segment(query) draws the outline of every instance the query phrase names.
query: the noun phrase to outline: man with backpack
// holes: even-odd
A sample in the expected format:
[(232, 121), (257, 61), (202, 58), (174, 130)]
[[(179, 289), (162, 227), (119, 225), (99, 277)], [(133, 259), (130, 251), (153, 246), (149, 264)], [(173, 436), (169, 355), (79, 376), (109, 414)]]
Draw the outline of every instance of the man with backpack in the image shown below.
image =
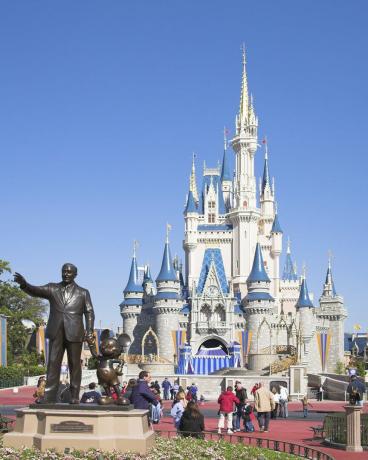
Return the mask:
[(366, 392), (366, 388), (364, 383), (359, 380), (356, 375), (352, 375), (350, 378), (350, 382), (346, 390), (349, 395), (349, 401), (351, 405), (356, 405), (363, 406), (364, 399), (364, 393)]

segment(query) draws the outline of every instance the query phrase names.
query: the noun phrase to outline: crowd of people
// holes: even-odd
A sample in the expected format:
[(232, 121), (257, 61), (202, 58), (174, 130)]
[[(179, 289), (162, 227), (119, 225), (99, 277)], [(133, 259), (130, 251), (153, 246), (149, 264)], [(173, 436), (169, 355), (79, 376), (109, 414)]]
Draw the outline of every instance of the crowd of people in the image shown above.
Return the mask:
[[(194, 382), (184, 389), (177, 380), (171, 383), (167, 377), (160, 384), (157, 380), (152, 382), (150, 373), (146, 371), (141, 371), (137, 379), (131, 379), (127, 382), (123, 382), (121, 393), (136, 409), (148, 410), (150, 423), (158, 424), (163, 414), (163, 400), (172, 400), (170, 413), (176, 430), (182, 436), (202, 437), (205, 429), (205, 420), (199, 406), (204, 403), (203, 394), (198, 398), (199, 388)], [(218, 433), (222, 435), (223, 429), (228, 434), (242, 431), (247, 432), (254, 432), (256, 420), (260, 432), (269, 432), (271, 419), (288, 418), (288, 407), (289, 395), (287, 387), (281, 383), (272, 387), (270, 392), (262, 383), (256, 383), (250, 391), (255, 402), (249, 402), (247, 390), (240, 381), (235, 381), (235, 387), (229, 386), (218, 396)], [(362, 404), (365, 386), (353, 375), (350, 384), (347, 390), (356, 404)], [(102, 395), (96, 388), (96, 383), (92, 382), (82, 396), (80, 402), (84, 404), (98, 404)], [(39, 379), (35, 394), (36, 402), (42, 398), (45, 388), (45, 376)], [(68, 383), (60, 386), (59, 397), (60, 402), (67, 402)], [(312, 407), (306, 394), (301, 400), (304, 418), (308, 416), (308, 408)], [(118, 398), (112, 388), (111, 395), (114, 399)]]

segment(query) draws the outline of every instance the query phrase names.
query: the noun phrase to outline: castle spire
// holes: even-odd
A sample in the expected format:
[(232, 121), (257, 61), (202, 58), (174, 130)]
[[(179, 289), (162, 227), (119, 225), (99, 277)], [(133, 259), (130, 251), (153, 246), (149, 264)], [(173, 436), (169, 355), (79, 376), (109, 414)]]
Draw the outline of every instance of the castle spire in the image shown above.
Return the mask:
[(177, 281), (177, 278), (175, 270), (173, 266), (170, 249), (169, 242), (169, 233), (171, 229), (171, 225), (167, 223), (166, 230), (166, 239), (164, 251), (161, 268), (159, 274), (156, 279), (156, 282), (169, 281)]
[(199, 199), (198, 195), (198, 191), (196, 181), (195, 161), (196, 156), (194, 152), (193, 154), (192, 159), (192, 166), (190, 178), (190, 191), (192, 192), (193, 196), (195, 202), (198, 203)]
[(329, 252), (328, 263), (328, 267), (326, 275), (325, 283), (324, 284), (322, 296), (325, 297), (334, 297), (337, 295), (334, 284), (331, 267), (331, 261), (332, 255), (330, 251)]
[(232, 175), (229, 164), (229, 160), (227, 150), (227, 130), (224, 126), (224, 149), (222, 165), (221, 172), (221, 182), (227, 181), (231, 182), (232, 180)]
[(272, 226), (271, 231), (271, 233), (283, 233), (282, 229), (279, 222), (278, 216), (277, 207), (275, 207), (275, 215)]
[(298, 300), (296, 306), (296, 308), (313, 308), (313, 304), (310, 299), (305, 275), (305, 267), (304, 269), (304, 273), (301, 286)]
[(254, 282), (270, 282), (270, 280), (265, 270), (264, 265), (261, 248), (259, 243), (257, 243), (254, 257), (252, 269), (248, 277), (247, 282), (248, 284)]
[(285, 281), (295, 281), (297, 280), (297, 276), (296, 267), (292, 260), (291, 253), (291, 244), (290, 239), (288, 236), (287, 244), (286, 257), (282, 278)]
[(263, 173), (262, 184), (262, 194), (263, 194), (267, 186), (271, 189), (271, 185), (270, 178), (268, 160), (268, 145), (266, 137), (263, 142), (265, 145), (264, 167)]
[(194, 198), (193, 193), (190, 189), (188, 196), (186, 206), (184, 213), (184, 214), (193, 213), (198, 213), (197, 207)]
[(248, 87), (246, 67), (246, 57), (245, 46), (243, 43), (242, 48), (242, 62), (243, 66), (241, 88), (240, 103), (238, 121), (237, 129), (237, 133), (244, 129), (248, 122), (249, 110), (249, 102)]
[(151, 282), (152, 282), (152, 278), (150, 269), (150, 265), (148, 264), (147, 263), (146, 268), (144, 274), (144, 283)]
[(133, 248), (133, 254), (130, 272), (128, 282), (124, 290), (124, 294), (132, 292), (136, 292), (140, 293), (144, 291), (143, 290), (141, 283), (139, 281), (138, 276), (138, 272), (136, 256), (136, 251), (137, 241), (134, 241)]

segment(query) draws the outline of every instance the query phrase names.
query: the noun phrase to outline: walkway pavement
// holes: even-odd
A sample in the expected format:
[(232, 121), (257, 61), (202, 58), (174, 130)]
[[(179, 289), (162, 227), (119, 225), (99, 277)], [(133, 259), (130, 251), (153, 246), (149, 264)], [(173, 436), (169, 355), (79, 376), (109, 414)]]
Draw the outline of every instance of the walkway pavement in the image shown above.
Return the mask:
[[(236, 436), (246, 436), (283, 441), (288, 441), (307, 446), (315, 447), (331, 455), (337, 460), (368, 460), (368, 452), (358, 453), (349, 453), (343, 450), (335, 449), (323, 446), (319, 440), (313, 440), (311, 426), (317, 426), (322, 424), (325, 414), (331, 412), (344, 412), (343, 407), (346, 403), (337, 401), (328, 401), (320, 402), (312, 401), (312, 407), (309, 412), (308, 418), (304, 420), (301, 403), (297, 402), (292, 402), (288, 404), (289, 412), (289, 418), (285, 419), (270, 420), (270, 431), (266, 433), (257, 432), (258, 424), (254, 423), (256, 430), (254, 433), (237, 433)], [(217, 418), (218, 404), (215, 402), (205, 402), (203, 406), (200, 406), (201, 410), (205, 416), (205, 425), (206, 431), (212, 431), (217, 432)], [(171, 401), (164, 401), (164, 416), (158, 425), (153, 426), (156, 429), (175, 431), (169, 412), (171, 405)], [(363, 409), (364, 413), (368, 413), (368, 406), (367, 403)]]
[[(316, 447), (325, 452), (331, 455), (337, 460), (368, 460), (368, 452), (358, 453), (349, 453), (342, 450), (334, 449), (323, 446), (319, 440), (313, 440), (310, 427), (321, 425), (325, 414), (333, 412), (344, 412), (343, 407), (346, 403), (337, 401), (325, 401), (321, 402), (311, 401), (311, 406), (308, 418), (304, 419), (302, 413), (301, 402), (293, 402), (289, 403), (289, 419), (283, 419), (271, 420), (270, 429), (269, 433), (261, 433), (257, 431), (253, 433), (237, 433), (236, 436), (242, 436), (261, 437), (267, 439), (293, 442), (307, 446)], [(0, 413), (5, 413), (9, 415), (14, 414), (14, 409), (29, 404), (34, 401), (33, 394), (36, 388), (32, 387), (20, 387), (18, 393), (14, 393), (10, 389), (0, 390)], [(217, 417), (218, 405), (216, 402), (210, 401), (199, 407), (205, 416), (205, 421), (206, 431), (210, 431), (217, 432)], [(164, 401), (164, 416), (158, 425), (153, 426), (156, 430), (175, 431), (170, 415), (171, 401)], [(362, 412), (368, 413), (368, 406), (366, 403)], [(258, 428), (256, 422), (254, 427)]]

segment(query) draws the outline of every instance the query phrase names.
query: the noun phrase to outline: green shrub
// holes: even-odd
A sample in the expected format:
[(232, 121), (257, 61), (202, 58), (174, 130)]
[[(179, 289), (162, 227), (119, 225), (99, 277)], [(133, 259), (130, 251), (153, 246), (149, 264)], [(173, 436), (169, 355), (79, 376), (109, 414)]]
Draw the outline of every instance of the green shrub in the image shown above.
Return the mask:
[(41, 375), (46, 373), (46, 369), (42, 366), (42, 367), (34, 365), (30, 366), (26, 368), (22, 366), (18, 365), (14, 365), (6, 367), (0, 367), (0, 388), (4, 388), (23, 385), (24, 377), (29, 376), (34, 376)]
[(182, 438), (172, 438), (168, 439), (157, 437), (155, 446), (151, 448), (147, 456), (141, 456), (129, 453), (123, 454), (116, 452), (107, 453), (100, 450), (90, 450), (86, 452), (78, 451), (73, 451), (67, 454), (57, 454), (51, 451), (42, 453), (34, 449), (27, 449), (17, 450), (10, 448), (0, 448), (0, 460), (32, 460), (36, 459), (43, 460), (59, 460), (63, 459), (74, 460), (78, 459), (91, 460), (99, 460), (103, 458), (105, 460), (138, 460), (142, 459), (151, 460), (168, 460), (172, 459), (179, 460), (254, 460), (260, 458), (267, 460), (296, 460), (295, 456), (269, 450), (246, 446), (239, 444), (233, 444), (223, 441), (206, 441), (194, 439)]

